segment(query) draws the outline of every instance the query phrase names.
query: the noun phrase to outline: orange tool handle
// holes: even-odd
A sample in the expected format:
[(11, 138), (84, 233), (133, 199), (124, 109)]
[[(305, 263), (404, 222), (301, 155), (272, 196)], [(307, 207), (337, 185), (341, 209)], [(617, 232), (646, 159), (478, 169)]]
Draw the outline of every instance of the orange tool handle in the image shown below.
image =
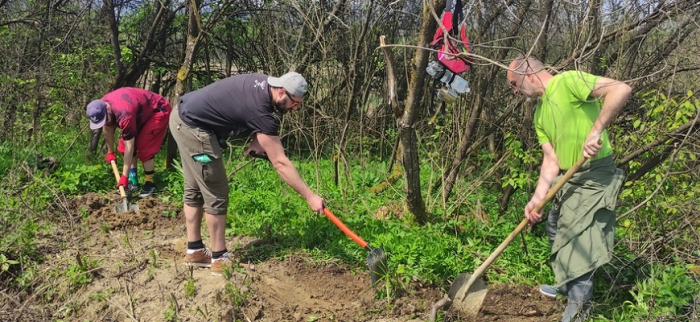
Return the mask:
[(344, 233), (359, 245), (363, 248), (367, 248), (368, 243), (366, 242), (360, 237), (352, 231), (337, 218), (328, 208), (324, 208), (324, 214)]

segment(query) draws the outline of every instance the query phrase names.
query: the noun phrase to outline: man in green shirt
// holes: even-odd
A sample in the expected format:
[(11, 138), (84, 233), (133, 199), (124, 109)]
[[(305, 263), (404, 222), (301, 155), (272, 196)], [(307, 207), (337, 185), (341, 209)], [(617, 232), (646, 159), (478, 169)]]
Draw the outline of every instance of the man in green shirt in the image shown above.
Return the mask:
[(543, 285), (540, 290), (546, 295), (554, 296), (557, 291), (567, 295), (568, 300), (562, 322), (583, 321), (590, 312), (594, 269), (610, 261), (613, 248), (613, 231), (615, 223), (615, 201), (624, 176), (621, 170), (616, 168), (612, 155), (612, 149), (606, 127), (624, 106), (631, 93), (631, 88), (626, 84), (616, 80), (579, 71), (569, 71), (554, 75), (547, 71), (541, 61), (534, 57), (520, 55), (510, 63), (507, 78), (514, 94), (530, 99), (539, 98), (540, 104), (535, 113), (534, 122), (538, 139), (543, 151), (543, 160), (537, 185), (534, 194), (524, 209), (526, 218), (532, 223), (540, 222), (542, 216), (531, 211), (544, 197), (553, 183), (582, 156), (590, 159), (563, 187), (555, 197), (548, 217), (547, 232), (552, 248), (550, 258), (556, 281), (554, 286)]

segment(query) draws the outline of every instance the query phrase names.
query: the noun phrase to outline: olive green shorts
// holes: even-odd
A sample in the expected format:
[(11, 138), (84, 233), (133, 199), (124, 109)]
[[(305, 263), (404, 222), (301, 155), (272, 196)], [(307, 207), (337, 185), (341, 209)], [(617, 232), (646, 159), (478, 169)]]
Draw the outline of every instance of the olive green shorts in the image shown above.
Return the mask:
[(226, 215), (227, 211), (229, 188), (225, 169), (222, 158), (222, 151), (217, 141), (216, 135), (211, 131), (204, 130), (198, 127), (189, 126), (181, 120), (177, 105), (170, 115), (169, 126), (171, 133), (177, 144), (180, 153), (184, 179), (184, 193), (183, 200), (186, 205), (193, 207), (203, 207), (205, 212), (212, 215)]

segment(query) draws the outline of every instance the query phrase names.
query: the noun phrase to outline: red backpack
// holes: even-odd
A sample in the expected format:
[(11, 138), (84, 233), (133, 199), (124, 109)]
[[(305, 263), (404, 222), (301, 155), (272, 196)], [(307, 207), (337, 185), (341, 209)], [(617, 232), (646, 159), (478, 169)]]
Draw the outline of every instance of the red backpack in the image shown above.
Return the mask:
[(462, 18), (462, 5), (461, 0), (447, 0), (447, 4), (441, 16), (441, 23), (452, 38), (457, 37), (457, 31), (462, 42), (454, 41), (446, 41), (442, 26), (438, 26), (430, 46), (437, 50), (436, 59), (438, 61), (455, 74), (461, 73), (469, 69), (473, 61), (470, 57), (456, 56), (456, 54), (465, 53), (470, 53), (465, 23), (459, 23)]

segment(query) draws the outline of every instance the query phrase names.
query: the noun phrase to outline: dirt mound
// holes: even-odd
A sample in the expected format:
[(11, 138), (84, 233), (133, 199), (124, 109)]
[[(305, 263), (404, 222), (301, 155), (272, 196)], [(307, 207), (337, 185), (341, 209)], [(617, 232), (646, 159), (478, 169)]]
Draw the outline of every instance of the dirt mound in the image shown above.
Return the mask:
[[(495, 321), (530, 322), (561, 321), (561, 312), (564, 308), (563, 303), (558, 300), (552, 300), (544, 298), (535, 287), (523, 285), (502, 285), (489, 290), (479, 313), (478, 321), (488, 322)], [(461, 321), (458, 314), (449, 314), (445, 321)]]
[(166, 204), (157, 197), (153, 197), (136, 200), (139, 208), (138, 212), (128, 211), (130, 212), (117, 213), (115, 209), (117, 203), (121, 200), (119, 195), (114, 195), (110, 198), (92, 193), (81, 196), (75, 200), (76, 207), (90, 212), (87, 219), (90, 224), (106, 225), (111, 230), (132, 227), (141, 230), (152, 230), (172, 225), (172, 219), (179, 217), (181, 209), (170, 204)]
[(439, 291), (433, 288), (416, 289), (414, 293), (409, 296), (389, 300), (375, 298), (375, 290), (370, 287), (371, 282), (368, 274), (350, 268), (336, 261), (330, 261), (326, 263), (313, 262), (303, 255), (293, 255), (282, 261), (271, 261), (257, 265), (257, 271), (254, 275), (252, 287), (256, 295), (256, 302), (253, 306), (259, 308), (258, 312), (251, 315), (262, 321), (333, 321), (374, 321), (396, 318), (403, 321), (420, 316), (425, 313), (430, 304), (441, 297)]

